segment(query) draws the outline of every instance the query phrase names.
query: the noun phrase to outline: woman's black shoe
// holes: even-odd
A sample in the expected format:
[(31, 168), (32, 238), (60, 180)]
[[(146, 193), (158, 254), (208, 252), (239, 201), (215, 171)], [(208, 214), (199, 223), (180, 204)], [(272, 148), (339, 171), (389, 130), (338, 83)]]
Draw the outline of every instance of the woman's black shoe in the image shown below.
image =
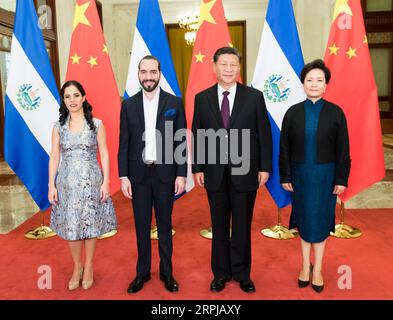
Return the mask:
[(310, 283), (310, 280), (306, 281), (305, 281), (298, 279), (298, 287), (301, 288), (307, 287)]
[[(298, 279), (298, 287), (301, 288), (307, 287), (310, 283), (310, 280), (306, 281), (305, 281)], [(311, 263), (310, 268), (310, 276), (311, 278), (312, 268), (313, 270), (313, 265)]]
[(323, 291), (324, 287), (324, 285), (316, 285), (312, 283), (312, 287), (315, 292), (320, 293)]
[(322, 292), (324, 288), (324, 284), (320, 285), (316, 285), (312, 283), (311, 282), (312, 287), (315, 292), (320, 293)]

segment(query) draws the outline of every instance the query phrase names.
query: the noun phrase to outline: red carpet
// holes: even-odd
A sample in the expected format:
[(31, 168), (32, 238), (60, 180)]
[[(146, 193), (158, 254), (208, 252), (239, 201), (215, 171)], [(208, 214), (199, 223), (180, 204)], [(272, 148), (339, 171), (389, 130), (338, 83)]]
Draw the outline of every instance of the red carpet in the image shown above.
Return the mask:
[[(393, 299), (393, 278), (391, 271), (393, 260), (393, 209), (367, 210), (347, 210), (346, 222), (361, 229), (364, 235), (359, 238), (349, 240), (329, 238), (327, 243), (324, 268), (325, 289), (322, 294), (317, 294), (309, 287), (302, 289), (297, 288), (297, 279), (301, 258), (299, 239), (281, 241), (269, 239), (260, 234), (261, 229), (276, 223), (277, 213), (273, 202), (265, 188), (259, 191), (256, 204), (252, 229), (253, 253), (252, 275), (257, 290), (255, 294), (245, 294), (240, 289), (238, 283), (230, 282), (224, 291), (219, 293), (210, 293), (209, 286), (212, 276), (210, 269), (210, 258), (211, 242), (199, 236), (199, 230), (210, 225), (208, 205), (204, 189), (197, 188), (176, 202), (173, 216), (174, 226), (177, 232), (174, 238), (174, 274), (180, 285), (180, 292), (176, 294), (167, 293), (158, 277), (158, 248), (155, 240), (152, 247), (152, 280), (145, 284), (143, 291), (130, 296), (126, 292), (129, 282), (135, 277), (136, 243), (132, 211), (130, 203), (119, 192), (114, 198), (119, 224), (118, 235), (98, 242), (95, 259), (95, 284), (88, 292), (80, 288), (72, 292), (67, 291), (67, 284), (72, 271), (72, 262), (67, 243), (58, 237), (37, 241), (24, 239), (24, 233), (40, 224), (40, 215), (36, 215), (8, 235), (0, 235), (1, 270), (0, 275), (0, 299), (186, 299), (297, 299)], [(352, 290), (340, 290), (337, 283), (340, 276), (337, 269), (342, 265), (350, 266), (352, 273)], [(40, 290), (37, 283), (40, 276), (37, 269), (42, 265), (49, 265), (52, 271), (52, 289)], [(289, 207), (283, 211), (283, 224), (287, 225), (289, 217)], [(47, 213), (46, 225), (50, 219)]]

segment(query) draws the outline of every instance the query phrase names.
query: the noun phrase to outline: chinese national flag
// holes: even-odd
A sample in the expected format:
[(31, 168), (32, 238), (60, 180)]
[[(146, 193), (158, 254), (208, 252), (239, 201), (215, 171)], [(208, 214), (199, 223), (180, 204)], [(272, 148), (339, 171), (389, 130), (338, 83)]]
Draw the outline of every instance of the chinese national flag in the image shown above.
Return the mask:
[(199, 28), (197, 32), (194, 47), (186, 95), (186, 115), (188, 128), (191, 128), (194, 109), (194, 98), (197, 93), (213, 85), (217, 82), (216, 78), (213, 72), (213, 57), (216, 50), (222, 47), (232, 46), (229, 31), (225, 17), (222, 2), (221, 0), (201, 0), (199, 18)]
[(350, 143), (350, 152), (352, 161), (348, 187), (340, 197), (343, 202), (380, 180), (384, 177), (385, 173), (377, 90), (373, 73), (361, 7), (360, 0), (337, 0), (335, 5), (332, 23), (327, 47), (324, 59), (331, 71), (332, 77), (324, 97), (328, 100), (338, 104), (344, 111), (347, 119)]
[(110, 159), (110, 177), (111, 195), (119, 189), (119, 184), (117, 162), (117, 156), (119, 135), (120, 99), (109, 56), (102, 30), (96, 6), (95, 1), (91, 0), (76, 0), (71, 43), (69, 56), (66, 80), (76, 80), (82, 84), (86, 92), (86, 97), (93, 108), (93, 116), (102, 120), (106, 130), (108, 150)]

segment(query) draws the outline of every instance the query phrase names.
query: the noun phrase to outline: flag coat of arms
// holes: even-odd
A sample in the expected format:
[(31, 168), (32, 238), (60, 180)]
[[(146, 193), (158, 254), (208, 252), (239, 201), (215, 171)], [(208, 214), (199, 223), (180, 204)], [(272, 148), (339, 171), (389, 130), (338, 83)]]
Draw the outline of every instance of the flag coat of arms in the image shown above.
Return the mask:
[(268, 113), (271, 125), (273, 144), (273, 151), (272, 172), (266, 185), (269, 192), (279, 208), (285, 207), (291, 202), (290, 193), (284, 190), (280, 184), (279, 167), (279, 148), (281, 127), (283, 118), (287, 110), (293, 105), (305, 100), (305, 94), (300, 79), (300, 74), (304, 64), (302, 52), (299, 39), (291, 0), (271, 0), (268, 5), (267, 14), (262, 33), (258, 55), (252, 83), (253, 87), (263, 92)]
[(4, 147), (5, 160), (21, 180), (40, 209), (45, 211), (50, 205), (48, 198), (48, 168), (51, 149), (51, 135), (54, 123), (59, 119), (59, 96), (58, 91), (41, 31), (38, 24), (38, 19), (35, 9), (33, 0), (18, 0), (16, 5), (15, 22), (12, 42), (11, 59), (5, 99), (5, 114)]

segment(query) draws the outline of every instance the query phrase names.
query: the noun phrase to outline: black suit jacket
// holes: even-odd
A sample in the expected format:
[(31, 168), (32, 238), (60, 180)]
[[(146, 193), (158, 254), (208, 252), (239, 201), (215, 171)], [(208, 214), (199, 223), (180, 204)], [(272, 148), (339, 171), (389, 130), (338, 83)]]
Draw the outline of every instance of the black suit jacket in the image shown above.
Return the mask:
[[(340, 185), (347, 186), (351, 162), (349, 148), (349, 139), (345, 114), (340, 107), (328, 101), (324, 100), (324, 105), (321, 110), (318, 122), (317, 133), (317, 163), (323, 163), (334, 162), (336, 165), (336, 171), (335, 184)], [(280, 179), (281, 183), (289, 183), (292, 181), (291, 174), (291, 162), (304, 163), (305, 117), (304, 101), (289, 108), (286, 113), (283, 120), (280, 138), (280, 155), (279, 159), (280, 173)]]
[[(143, 92), (141, 91), (133, 96), (123, 101), (121, 110), (120, 129), (120, 136), (118, 157), (119, 177), (127, 176), (131, 182), (141, 183), (145, 175), (146, 166), (143, 160), (142, 154), (145, 147), (145, 142), (142, 138), (145, 130), (145, 123), (143, 105)], [(186, 120), (183, 105), (181, 99), (160, 89), (159, 103), (157, 115), (156, 128), (161, 133), (162, 141), (156, 140), (157, 146), (157, 158), (161, 153), (162, 157), (161, 164), (157, 163), (157, 173), (161, 181), (165, 183), (173, 181), (178, 176), (187, 177), (187, 162), (177, 164), (174, 156), (172, 163), (165, 163), (165, 155), (167, 151), (173, 155), (177, 147), (181, 144), (185, 146), (186, 136), (180, 141), (174, 141), (174, 136), (177, 129), (186, 129)], [(166, 120), (173, 125), (173, 132), (166, 137), (165, 124)], [(186, 148), (184, 148), (184, 156), (186, 152)]]
[[(258, 171), (270, 172), (272, 167), (272, 146), (271, 129), (265, 104), (263, 94), (259, 91), (253, 88), (237, 83), (237, 88), (233, 107), (230, 118), (229, 129), (249, 129), (250, 134), (249, 149), (249, 154), (246, 160), (250, 162), (249, 173), (242, 175), (235, 175), (230, 169), (231, 180), (236, 189), (241, 192), (253, 191), (258, 188)], [(193, 173), (204, 172), (205, 187), (209, 190), (213, 191), (218, 189), (222, 180), (225, 169), (225, 164), (219, 164), (221, 152), (224, 152), (218, 141), (214, 150), (209, 150), (206, 137), (198, 137), (197, 129), (211, 129), (215, 132), (221, 129), (225, 130), (222, 121), (217, 92), (218, 88), (217, 84), (195, 95), (194, 113), (192, 129), (194, 139), (193, 148)], [(233, 141), (233, 137), (229, 134), (224, 135), (230, 147), (234, 143), (238, 150), (232, 150), (228, 147), (228, 165), (229, 169), (242, 166), (234, 164), (231, 160), (233, 154), (242, 155), (246, 146), (242, 146), (242, 138), (240, 132), (237, 143)], [(217, 162), (213, 164), (208, 164), (208, 159), (215, 152)], [(205, 143), (205, 153), (204, 157), (200, 157), (203, 147), (203, 139)]]

